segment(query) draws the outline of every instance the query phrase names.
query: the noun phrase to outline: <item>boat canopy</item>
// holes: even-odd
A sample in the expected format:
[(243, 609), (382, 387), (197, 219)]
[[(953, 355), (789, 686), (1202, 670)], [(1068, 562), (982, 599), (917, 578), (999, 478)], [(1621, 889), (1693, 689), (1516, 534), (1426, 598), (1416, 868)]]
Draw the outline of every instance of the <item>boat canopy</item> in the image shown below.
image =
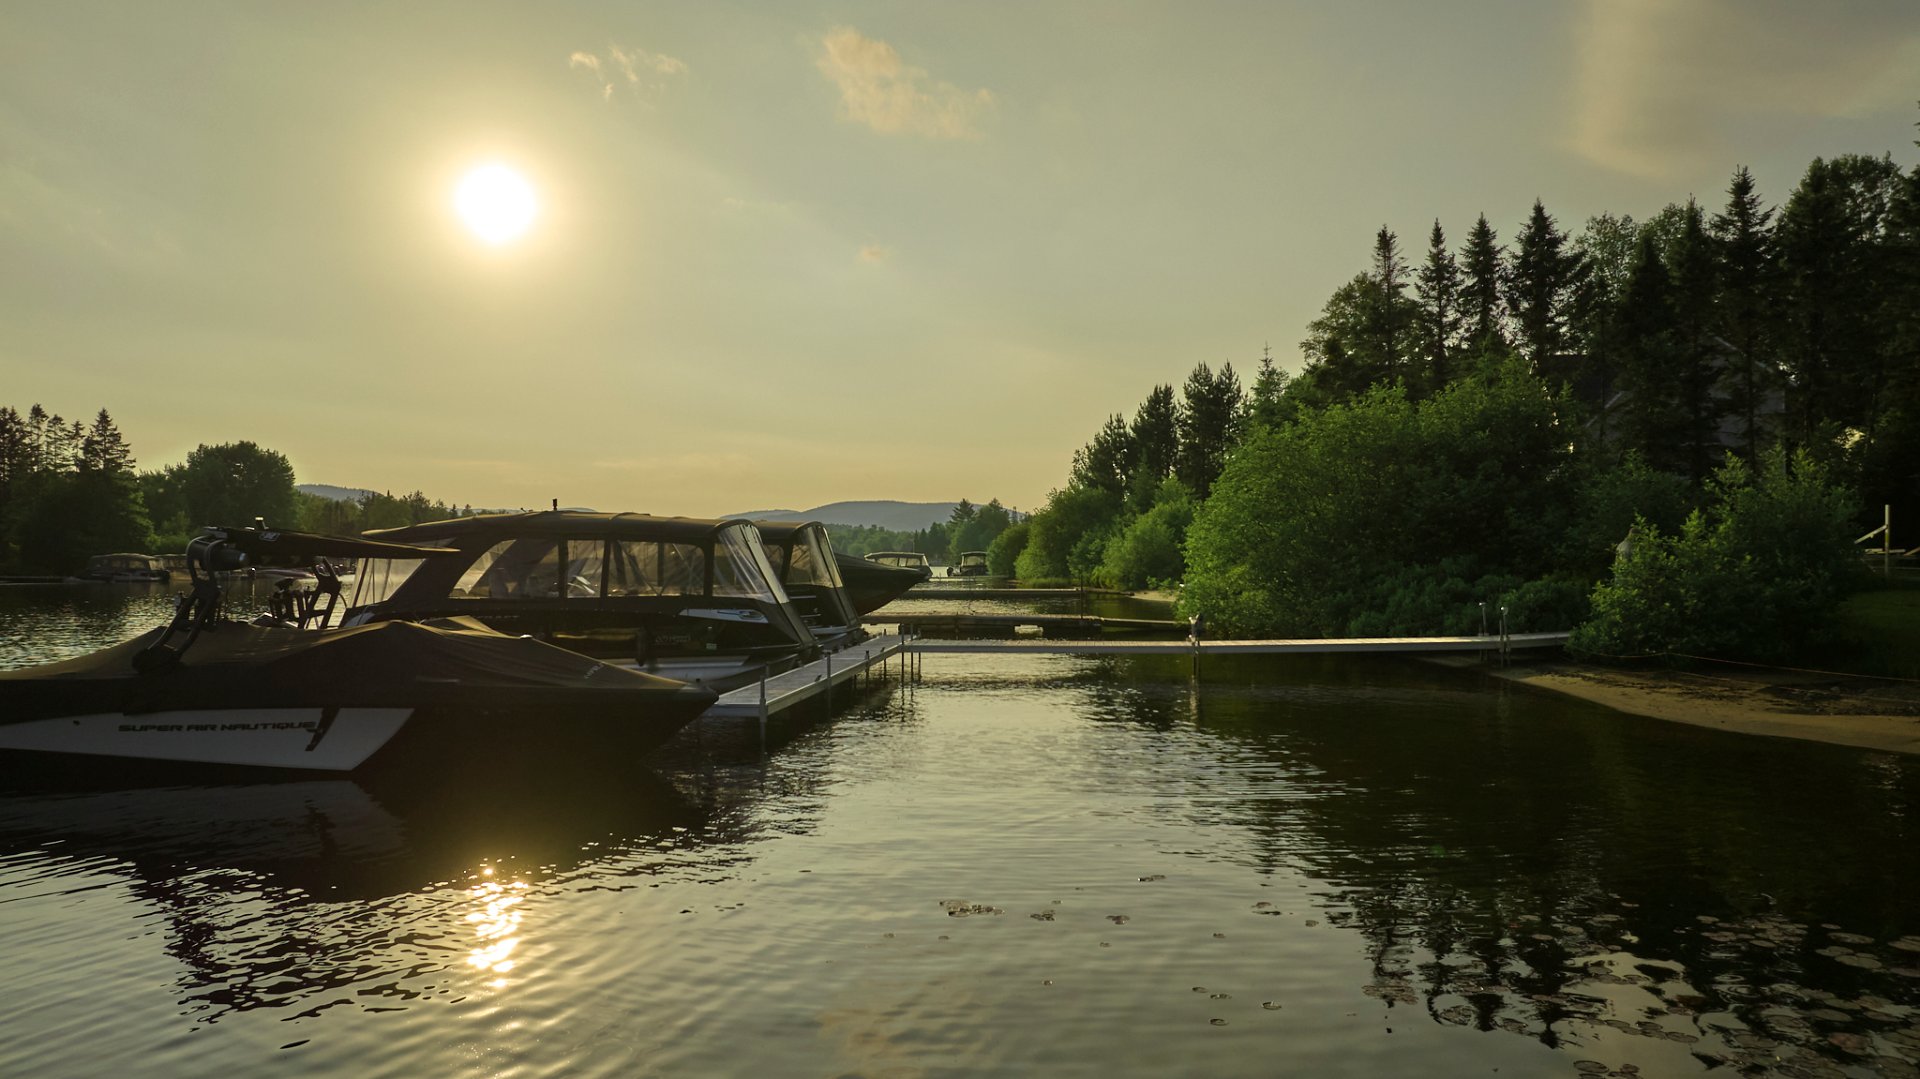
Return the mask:
[(929, 563), (927, 556), (919, 552), (904, 552), (884, 551), (868, 553), (866, 559), (880, 564), (908, 568), (926, 567)]
[(814, 605), (816, 615), (823, 624), (852, 627), (859, 618), (838, 568), (830, 538), (824, 525), (816, 521), (801, 522), (761, 521), (756, 524), (777, 578), (796, 602), (806, 595)]
[(978, 566), (985, 567), (988, 563), (988, 556), (986, 551), (968, 551), (960, 553), (958, 564), (962, 566)]
[(782, 586), (753, 524), (747, 521), (568, 511), (473, 516), (367, 533), (385, 542), (426, 543), (458, 549), (465, 557), (389, 569), (363, 563), (356, 579), (352, 609), (388, 602), (398, 610), (424, 605), (452, 609), (479, 600), (497, 610), (501, 605), (594, 599), (609, 606), (640, 598), (680, 597), (762, 604), (780, 611), (800, 641), (812, 639)]

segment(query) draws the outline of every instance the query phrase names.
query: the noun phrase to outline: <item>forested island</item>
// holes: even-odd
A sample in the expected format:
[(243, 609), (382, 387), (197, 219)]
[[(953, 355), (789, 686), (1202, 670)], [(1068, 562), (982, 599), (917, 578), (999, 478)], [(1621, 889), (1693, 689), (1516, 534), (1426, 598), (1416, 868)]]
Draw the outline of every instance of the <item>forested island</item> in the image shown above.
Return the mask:
[(1196, 366), (1180, 391), (1156, 385), (1129, 419), (1115, 414), (1074, 457), (1067, 481), (1030, 520), (1005, 532), (992, 551), (993, 568), (1025, 578), (1070, 577), (1118, 587), (1181, 585), (1179, 608), (1224, 636), (1294, 637), (1480, 632), (1483, 612), (1503, 608), (1513, 631), (1574, 629), (1573, 650), (1597, 658), (1682, 653), (1779, 661), (1842, 643), (1835, 611), (1849, 591), (1866, 585), (1854, 539), (1882, 521), (1883, 505), (1920, 540), (1920, 169), (1903, 171), (1889, 155), (1815, 159), (1781, 206), (1767, 205), (1747, 168), (1735, 170), (1720, 207), (1673, 203), (1644, 221), (1603, 213), (1570, 232), (1537, 200), (1507, 244), (1482, 214), (1456, 251), (1437, 220), (1417, 266), (1385, 226), (1375, 235), (1370, 268), (1336, 289), (1300, 344), (1306, 363), (1291, 377), (1264, 356), (1249, 388), (1229, 364)]

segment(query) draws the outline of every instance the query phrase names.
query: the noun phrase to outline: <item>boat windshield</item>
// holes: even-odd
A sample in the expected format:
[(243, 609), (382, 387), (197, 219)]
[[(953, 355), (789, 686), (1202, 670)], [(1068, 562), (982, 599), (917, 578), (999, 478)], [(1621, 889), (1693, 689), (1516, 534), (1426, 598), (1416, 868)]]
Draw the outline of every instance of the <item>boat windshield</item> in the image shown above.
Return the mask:
[(750, 525), (743, 523), (721, 529), (715, 536), (712, 595), (757, 599), (769, 602), (785, 602), (784, 591), (776, 591), (775, 575), (756, 530)]
[(964, 566), (987, 566), (987, 556), (985, 552), (964, 552), (960, 559), (960, 564)]
[(821, 529), (809, 528), (796, 537), (791, 546), (791, 553), (782, 580), (787, 585), (812, 585), (837, 589), (843, 586), (836, 564), (830, 553), (830, 547)]
[(353, 584), (353, 589), (348, 605), (350, 609), (363, 607), (386, 601), (423, 563), (425, 559), (409, 559), (363, 558), (358, 561)]

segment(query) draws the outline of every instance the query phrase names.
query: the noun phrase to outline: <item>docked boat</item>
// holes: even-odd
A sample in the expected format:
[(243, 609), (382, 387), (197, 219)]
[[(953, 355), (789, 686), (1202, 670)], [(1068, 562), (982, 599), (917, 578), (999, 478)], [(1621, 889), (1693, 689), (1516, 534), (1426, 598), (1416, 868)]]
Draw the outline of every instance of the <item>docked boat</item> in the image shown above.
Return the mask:
[(916, 573), (922, 581), (931, 579), (932, 571), (931, 564), (925, 554), (918, 552), (898, 552), (886, 551), (869, 553), (865, 556), (867, 560), (880, 565), (910, 570)]
[(161, 557), (134, 553), (115, 553), (91, 556), (87, 568), (71, 580), (79, 582), (141, 583), (148, 582), (167, 582), (171, 574)]
[(841, 576), (828, 533), (820, 522), (760, 522), (755, 522), (776, 577), (818, 641), (848, 644), (864, 636), (854, 603)]
[(949, 575), (962, 577), (985, 576), (989, 573), (987, 551), (967, 551), (960, 553), (957, 561), (949, 570)]
[(816, 657), (822, 647), (783, 587), (752, 522), (556, 510), (474, 516), (368, 533), (375, 540), (452, 548), (453, 557), (418, 560), (375, 558), (361, 560), (347, 611), (347, 624), (463, 616), (508, 634), (527, 635), (575, 652), (667, 677), (725, 690)]
[(291, 618), (268, 616), (252, 623), (227, 616), (216, 573), (244, 568), (253, 554), (297, 548), (325, 556), (401, 559), (424, 563), (457, 555), (454, 551), (258, 529), (209, 529), (188, 546), (192, 589), (182, 596), (172, 622), (128, 642), (57, 664), (0, 673), (0, 751), (332, 772), (349, 772), (379, 760), (433, 760), (478, 753), (516, 760), (529, 751), (553, 749), (637, 753), (658, 745), (716, 700), (710, 691), (624, 669), (534, 640), (510, 636), (461, 619), (429, 625), (393, 621), (346, 628), (322, 628), (330, 611), (304, 599), (290, 605)]
[(845, 554), (836, 554), (835, 561), (849, 599), (858, 615), (869, 614), (903, 595), (925, 579), (915, 570), (892, 566)]

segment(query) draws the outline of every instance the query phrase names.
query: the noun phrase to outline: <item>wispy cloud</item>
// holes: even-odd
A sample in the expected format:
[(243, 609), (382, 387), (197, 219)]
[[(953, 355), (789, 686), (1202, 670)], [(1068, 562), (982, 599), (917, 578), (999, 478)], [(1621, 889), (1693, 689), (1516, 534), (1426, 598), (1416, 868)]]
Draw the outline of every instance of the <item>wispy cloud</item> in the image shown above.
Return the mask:
[(610, 101), (616, 92), (623, 89), (642, 102), (651, 103), (652, 99), (667, 89), (668, 80), (687, 71), (687, 65), (678, 58), (638, 48), (610, 43), (604, 54), (577, 50), (569, 55), (568, 67), (587, 72), (601, 89), (603, 99)]
[(980, 137), (979, 121), (994, 109), (995, 98), (987, 88), (970, 91), (931, 78), (926, 71), (904, 64), (897, 50), (886, 42), (866, 37), (853, 28), (842, 27), (822, 37), (817, 66), (841, 91), (841, 118), (884, 134), (916, 135), (935, 139), (970, 139)]
[(859, 251), (859, 257), (861, 261), (869, 263), (882, 263), (888, 260), (892, 253), (890, 249), (881, 245), (869, 244), (861, 247)]
[(1677, 175), (1727, 155), (1721, 132), (1753, 115), (1784, 114), (1823, 118), (1856, 116), (1913, 99), (1912, 71), (1920, 68), (1920, 7), (1909, 0), (1862, 0), (1858, 3), (1807, 5), (1787, 0), (1588, 0), (1588, 12), (1576, 35), (1577, 68), (1569, 146), (1588, 160), (1619, 172), (1652, 178)]

